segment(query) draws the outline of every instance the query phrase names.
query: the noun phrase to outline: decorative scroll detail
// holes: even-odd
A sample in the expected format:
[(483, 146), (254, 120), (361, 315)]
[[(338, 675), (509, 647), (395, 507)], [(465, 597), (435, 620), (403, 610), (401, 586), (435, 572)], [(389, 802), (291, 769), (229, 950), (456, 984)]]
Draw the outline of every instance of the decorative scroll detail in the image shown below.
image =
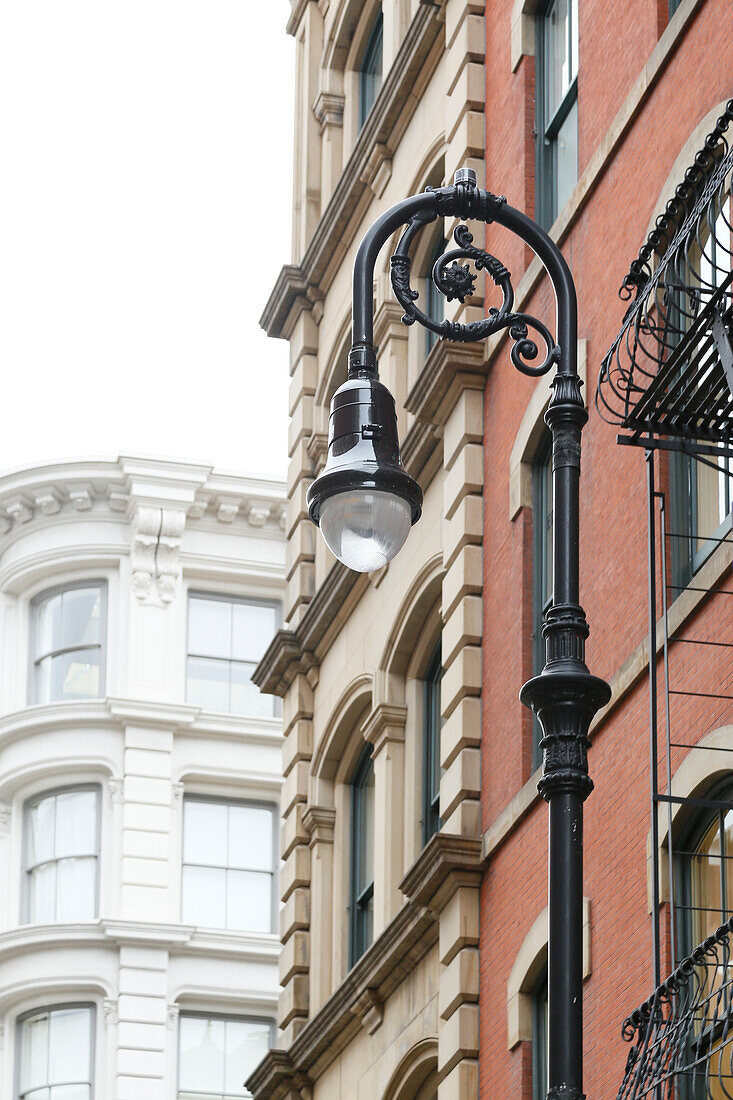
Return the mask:
[(731, 183), (733, 152), (725, 135), (733, 119), (732, 99), (691, 165), (624, 278), (618, 296), (629, 303), (621, 330), (603, 360), (596, 397), (597, 408), (605, 420), (635, 432), (728, 443), (733, 425), (733, 395), (725, 367), (728, 348), (723, 346), (721, 359), (720, 323), (730, 328), (733, 305)]
[(647, 1000), (623, 1022), (622, 1039), (632, 1043), (617, 1100), (641, 1100), (650, 1094), (663, 1100), (673, 1100), (682, 1095), (701, 1099), (733, 1096), (733, 967), (730, 942), (733, 925), (733, 917), (692, 952)]
[[(391, 259), (391, 281), (396, 298), (404, 310), (403, 323), (409, 325), (417, 322), (440, 337), (456, 342), (472, 342), (481, 340), (503, 329), (508, 329), (512, 340), (511, 359), (515, 367), (525, 375), (538, 376), (547, 373), (560, 357), (560, 350), (546, 326), (537, 319), (523, 313), (513, 313), (514, 294), (509, 271), (496, 257), (473, 244), (473, 237), (466, 225), (460, 223), (454, 230), (453, 237), (458, 247), (445, 252), (434, 264), (431, 275), (434, 285), (449, 301), (456, 300), (462, 302), (474, 292), (477, 275), (472, 272), (468, 263), (462, 265), (459, 260), (469, 260), (477, 272), (484, 270), (502, 293), (501, 307), (491, 307), (484, 319), (466, 324), (448, 320), (436, 321), (430, 318), (415, 304), (420, 295), (410, 285), (411, 262), (409, 250), (416, 233), (427, 223), (425, 217), (418, 215), (409, 222)], [(539, 355), (540, 349), (537, 340), (530, 337), (530, 328), (539, 335), (543, 346), (544, 356), (536, 367), (532, 365)], [(497, 205), (507, 200), (492, 195), (490, 199)], [(484, 210), (481, 215), (486, 220), (492, 220)]]

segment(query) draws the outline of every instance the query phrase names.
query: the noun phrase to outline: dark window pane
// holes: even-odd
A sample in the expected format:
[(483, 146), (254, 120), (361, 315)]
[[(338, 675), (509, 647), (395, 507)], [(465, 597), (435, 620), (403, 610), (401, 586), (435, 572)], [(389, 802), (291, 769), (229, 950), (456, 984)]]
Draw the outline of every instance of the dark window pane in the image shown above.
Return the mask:
[(369, 38), (360, 70), (359, 93), (359, 129), (363, 126), (380, 90), (382, 82), (383, 42), (383, 20), (381, 7)]

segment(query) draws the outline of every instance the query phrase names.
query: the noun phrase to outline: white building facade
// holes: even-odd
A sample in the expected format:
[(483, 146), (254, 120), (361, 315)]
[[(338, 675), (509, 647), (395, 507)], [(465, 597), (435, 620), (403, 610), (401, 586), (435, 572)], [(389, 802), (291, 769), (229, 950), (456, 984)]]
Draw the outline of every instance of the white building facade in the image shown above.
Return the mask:
[(273, 1041), (278, 990), (277, 862), (282, 743), (279, 703), (258, 693), (249, 676), (280, 624), (285, 567), (284, 484), (215, 472), (207, 466), (123, 456), (115, 461), (67, 462), (15, 471), (0, 478), (0, 1034), (0, 1097), (33, 1100), (163, 1100), (244, 1096), (243, 1082)]

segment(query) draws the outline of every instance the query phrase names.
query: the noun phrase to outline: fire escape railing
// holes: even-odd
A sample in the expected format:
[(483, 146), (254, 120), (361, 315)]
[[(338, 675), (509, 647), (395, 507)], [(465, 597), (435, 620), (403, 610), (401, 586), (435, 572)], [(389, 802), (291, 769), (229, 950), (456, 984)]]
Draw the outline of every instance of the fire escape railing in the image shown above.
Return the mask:
[(719, 1100), (733, 1096), (733, 969), (730, 942), (733, 926), (733, 917), (679, 965), (673, 973), (623, 1024), (623, 1039), (632, 1043), (617, 1100), (639, 1100), (653, 1093), (662, 1100)]

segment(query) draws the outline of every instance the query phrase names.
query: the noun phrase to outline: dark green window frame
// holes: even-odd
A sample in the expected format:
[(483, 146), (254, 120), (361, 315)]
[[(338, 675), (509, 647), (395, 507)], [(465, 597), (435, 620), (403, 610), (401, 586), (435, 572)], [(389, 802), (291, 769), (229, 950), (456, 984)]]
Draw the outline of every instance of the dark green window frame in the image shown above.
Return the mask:
[(543, 228), (549, 229), (556, 219), (568, 196), (560, 194), (560, 179), (558, 167), (559, 139), (562, 127), (572, 112), (576, 111), (576, 151), (575, 182), (577, 182), (577, 134), (578, 74), (577, 40), (573, 30), (573, 11), (577, 22), (579, 0), (567, 0), (568, 14), (565, 31), (567, 36), (566, 45), (569, 68), (573, 75), (559, 103), (551, 111), (549, 84), (551, 69), (549, 54), (551, 39), (550, 23), (554, 9), (562, 0), (548, 0), (536, 15), (536, 167), (535, 218)]
[(383, 50), (383, 14), (380, 6), (367, 42), (359, 70), (359, 130), (362, 129), (381, 88), (382, 80)]
[[(733, 914), (726, 906), (727, 888), (733, 874), (733, 845), (729, 850), (726, 841), (725, 816), (733, 810), (733, 775), (728, 775), (706, 791), (703, 797), (727, 805), (712, 806), (697, 813), (674, 843), (676, 960), (689, 956), (698, 945), (695, 941), (693, 918), (695, 913), (703, 911), (717, 913), (715, 920), (717, 927), (726, 922)], [(699, 848), (717, 818), (722, 850), (717, 854), (721, 908), (697, 905), (702, 899), (694, 898), (693, 881), (693, 861), (700, 858)]]
[(374, 776), (372, 745), (367, 745), (362, 752), (356, 767), (351, 783), (351, 868), (349, 910), (350, 916), (349, 965), (353, 966), (371, 944), (373, 935), (374, 866), (368, 867), (364, 865), (363, 850), (366, 846), (361, 843), (365, 830), (369, 828), (367, 797), (367, 789)]
[(547, 1060), (548, 1000), (548, 973), (545, 965), (532, 993), (532, 1100), (546, 1100), (548, 1084)]
[(440, 778), (441, 774), (440, 757), (441, 703), (442, 657), (440, 643), (431, 658), (424, 680), (423, 734), (423, 846), (440, 828)]
[[(552, 538), (553, 516), (552, 453), (551, 435), (546, 431), (532, 467), (533, 543), (532, 597), (533, 613), (532, 646), (532, 675), (540, 674), (545, 664), (545, 645), (542, 630), (545, 613), (552, 604), (553, 594), (553, 553)], [(538, 719), (533, 715), (532, 767), (537, 768), (541, 762), (542, 755), (539, 743), (542, 736), (542, 731)]]
[[(428, 261), (426, 275), (425, 310), (427, 316), (438, 323), (444, 319), (445, 298), (438, 290), (432, 278), (432, 271), (435, 263), (443, 255), (447, 243), (442, 236), (438, 239)], [(437, 334), (425, 328), (425, 354), (427, 358), (438, 339)]]

